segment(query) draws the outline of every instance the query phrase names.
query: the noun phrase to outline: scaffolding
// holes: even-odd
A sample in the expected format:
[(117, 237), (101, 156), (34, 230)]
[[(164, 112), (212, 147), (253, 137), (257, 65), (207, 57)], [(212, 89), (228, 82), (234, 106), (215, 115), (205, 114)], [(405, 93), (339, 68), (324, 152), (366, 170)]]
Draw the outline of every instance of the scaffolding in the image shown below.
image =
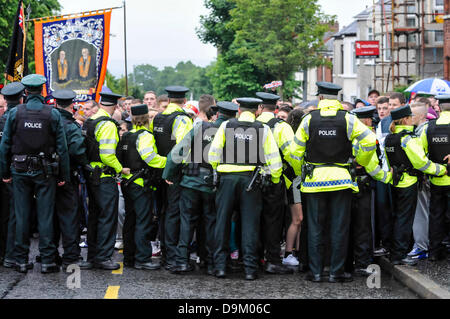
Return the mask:
[[(425, 74), (425, 52), (427, 45), (425, 37), (427, 32), (436, 32), (442, 30), (429, 28), (433, 24), (437, 16), (444, 14), (436, 10), (433, 12), (426, 11), (434, 7), (435, 0), (383, 0), (377, 2), (374, 0), (373, 5), (372, 19), (374, 39), (380, 41), (381, 55), (374, 64), (374, 88), (379, 87), (378, 83), (381, 82), (382, 91), (388, 92), (390, 87), (394, 88), (400, 85), (408, 85), (418, 77), (423, 78)], [(434, 45), (433, 48), (443, 48), (443, 44), (439, 46)], [(417, 57), (419, 57), (420, 63), (418, 63)]]

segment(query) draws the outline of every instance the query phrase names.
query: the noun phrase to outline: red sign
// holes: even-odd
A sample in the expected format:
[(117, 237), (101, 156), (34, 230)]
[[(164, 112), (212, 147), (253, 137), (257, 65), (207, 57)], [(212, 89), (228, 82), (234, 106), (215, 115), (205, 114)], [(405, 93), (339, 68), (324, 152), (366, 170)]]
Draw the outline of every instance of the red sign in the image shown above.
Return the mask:
[(379, 41), (357, 41), (355, 42), (356, 52), (356, 58), (378, 58), (380, 54), (380, 46)]

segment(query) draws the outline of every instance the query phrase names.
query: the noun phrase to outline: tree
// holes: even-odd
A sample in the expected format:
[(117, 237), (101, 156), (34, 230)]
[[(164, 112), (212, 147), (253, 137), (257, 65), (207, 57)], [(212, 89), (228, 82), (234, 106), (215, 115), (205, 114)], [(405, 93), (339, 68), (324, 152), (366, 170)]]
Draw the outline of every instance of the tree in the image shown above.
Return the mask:
[(320, 65), (326, 63), (319, 51), (323, 48), (323, 38), (333, 17), (322, 14), (317, 0), (232, 0), (236, 6), (230, 13), (232, 18), (228, 25), (236, 32), (234, 43), (238, 48), (238, 53), (248, 56), (254, 65), (272, 75), (278, 80), (285, 82), (292, 78), (293, 73), (303, 69)]
[[(3, 75), (9, 51), (9, 47), (13, 30), (13, 22), (14, 22), (18, 4), (18, 1), (4, 0), (0, 0), (0, 8), (2, 8), (0, 19), (0, 71), (2, 83), (3, 83), (4, 79)], [(31, 12), (30, 18), (35, 18), (51, 16), (58, 14), (61, 7), (58, 0), (42, 0), (38, 1), (24, 0), (24, 7), (27, 8), (29, 4), (32, 11)], [(31, 22), (27, 22), (27, 44), (26, 44), (29, 63), (29, 68), (30, 72), (34, 72), (35, 68), (34, 57), (34, 26)]]

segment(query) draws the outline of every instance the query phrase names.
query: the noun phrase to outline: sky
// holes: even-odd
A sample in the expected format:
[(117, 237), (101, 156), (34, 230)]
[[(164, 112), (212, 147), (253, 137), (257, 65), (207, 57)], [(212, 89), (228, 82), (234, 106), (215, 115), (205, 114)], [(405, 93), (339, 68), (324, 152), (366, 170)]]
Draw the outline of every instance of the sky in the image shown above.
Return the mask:
[[(130, 73), (135, 65), (144, 64), (151, 64), (161, 69), (165, 66), (173, 66), (182, 61), (190, 61), (195, 64), (203, 67), (208, 65), (216, 59), (217, 49), (211, 45), (202, 43), (197, 36), (195, 30), (200, 24), (200, 15), (208, 15), (208, 11), (204, 6), (204, 0), (126, 0), (127, 20), (127, 38), (128, 72)], [(115, 76), (121, 76), (125, 73), (124, 60), (124, 18), (123, 9), (117, 9), (112, 12), (111, 27), (110, 52), (108, 70)], [(337, 15), (341, 28), (351, 23), (353, 17), (373, 3), (373, 0), (318, 0), (325, 13)], [(122, 6), (123, 0), (59, 0), (62, 6), (62, 13), (66, 14)]]

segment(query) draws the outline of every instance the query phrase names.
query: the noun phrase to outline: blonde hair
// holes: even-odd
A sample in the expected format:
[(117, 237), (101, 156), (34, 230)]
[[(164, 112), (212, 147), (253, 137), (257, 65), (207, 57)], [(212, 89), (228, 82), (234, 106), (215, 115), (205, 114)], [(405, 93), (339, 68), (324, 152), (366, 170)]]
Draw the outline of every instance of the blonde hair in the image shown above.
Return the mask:
[(132, 115), (132, 124), (138, 127), (142, 126), (145, 127), (149, 128), (149, 115), (147, 112), (146, 114), (140, 115), (134, 116), (136, 115)]
[(390, 126), (390, 132), (394, 134), (396, 129), (396, 126), (399, 125), (405, 125), (405, 121), (409, 118), (411, 118), (411, 116), (407, 116), (409, 117), (405, 117), (398, 120), (393, 121)]

